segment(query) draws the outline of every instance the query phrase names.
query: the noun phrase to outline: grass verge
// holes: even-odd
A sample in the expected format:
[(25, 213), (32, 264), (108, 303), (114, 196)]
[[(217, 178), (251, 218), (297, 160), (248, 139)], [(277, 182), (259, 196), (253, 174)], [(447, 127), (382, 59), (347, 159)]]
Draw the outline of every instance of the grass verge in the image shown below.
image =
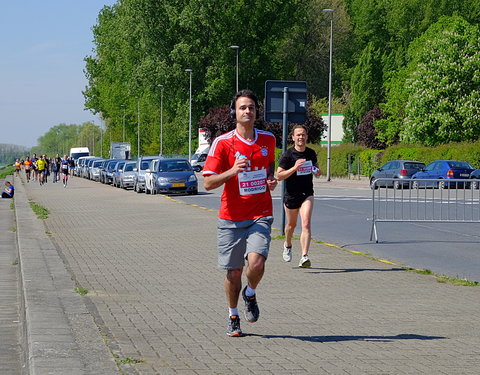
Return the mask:
[(43, 220), (47, 219), (49, 214), (49, 210), (46, 208), (38, 204), (31, 200), (29, 200), (29, 203), (32, 209), (37, 216), (38, 218)]

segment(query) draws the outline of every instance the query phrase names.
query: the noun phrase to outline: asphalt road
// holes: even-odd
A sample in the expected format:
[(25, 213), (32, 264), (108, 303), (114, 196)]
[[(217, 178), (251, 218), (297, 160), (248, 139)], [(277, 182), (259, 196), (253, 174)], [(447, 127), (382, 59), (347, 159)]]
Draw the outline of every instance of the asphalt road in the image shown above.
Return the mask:
[[(451, 277), (480, 282), (480, 240), (479, 225), (466, 223), (459, 224), (403, 223), (378, 223), (379, 243), (370, 241), (371, 222), (367, 219), (372, 216), (371, 189), (367, 186), (342, 187), (318, 183), (315, 187), (315, 204), (312, 219), (312, 235), (314, 239), (352, 250), (356, 250), (403, 265), (428, 270)], [(203, 183), (200, 176), (198, 196), (184, 196), (176, 198), (183, 201), (218, 210), (221, 188), (206, 193), (203, 187)], [(273, 194), (275, 220), (274, 228), (282, 229), (282, 208), (279, 187)]]

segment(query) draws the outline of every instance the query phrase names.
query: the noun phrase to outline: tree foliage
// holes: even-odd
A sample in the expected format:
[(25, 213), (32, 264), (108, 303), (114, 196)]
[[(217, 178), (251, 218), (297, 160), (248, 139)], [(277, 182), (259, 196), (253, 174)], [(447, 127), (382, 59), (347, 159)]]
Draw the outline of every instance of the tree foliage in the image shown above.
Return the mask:
[[(230, 117), (230, 105), (223, 105), (225, 106), (211, 108), (207, 114), (199, 122), (199, 127), (205, 130), (205, 136), (209, 143), (210, 143), (218, 136), (234, 129), (237, 123)], [(312, 105), (307, 108), (307, 117), (304, 126), (306, 127), (309, 140), (310, 143), (318, 143), (327, 126), (322, 119), (316, 115)], [(278, 147), (282, 146), (283, 130), (283, 124), (263, 121), (263, 106), (260, 106), (259, 117), (256, 121), (255, 125), (257, 128), (269, 131), (275, 135)], [(296, 123), (288, 123), (288, 134)], [(290, 137), (288, 137), (288, 143), (290, 143)]]

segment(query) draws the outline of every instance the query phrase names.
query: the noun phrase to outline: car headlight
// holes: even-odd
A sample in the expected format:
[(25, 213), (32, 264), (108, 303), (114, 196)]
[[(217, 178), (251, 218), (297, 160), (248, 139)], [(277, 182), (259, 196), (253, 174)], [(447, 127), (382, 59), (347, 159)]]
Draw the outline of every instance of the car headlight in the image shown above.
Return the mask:
[(157, 181), (159, 182), (157, 183), (164, 184), (165, 184), (169, 182), (168, 179), (169, 178), (162, 177), (158, 177)]
[(197, 180), (197, 179), (195, 175), (191, 175), (188, 180), (188, 182), (196, 182)]

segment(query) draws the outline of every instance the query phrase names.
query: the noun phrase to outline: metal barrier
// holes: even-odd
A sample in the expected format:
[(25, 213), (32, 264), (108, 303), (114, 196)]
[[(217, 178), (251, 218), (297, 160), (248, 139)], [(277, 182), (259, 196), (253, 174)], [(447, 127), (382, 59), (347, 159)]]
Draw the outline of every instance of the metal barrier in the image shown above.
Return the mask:
[(374, 181), (371, 186), (372, 190), (372, 224), (370, 236), (370, 241), (374, 240), (378, 243), (377, 223), (383, 222), (462, 223), (480, 223), (480, 193), (478, 181), (474, 181), (466, 179), (402, 179), (400, 185), (397, 179), (382, 178)]

